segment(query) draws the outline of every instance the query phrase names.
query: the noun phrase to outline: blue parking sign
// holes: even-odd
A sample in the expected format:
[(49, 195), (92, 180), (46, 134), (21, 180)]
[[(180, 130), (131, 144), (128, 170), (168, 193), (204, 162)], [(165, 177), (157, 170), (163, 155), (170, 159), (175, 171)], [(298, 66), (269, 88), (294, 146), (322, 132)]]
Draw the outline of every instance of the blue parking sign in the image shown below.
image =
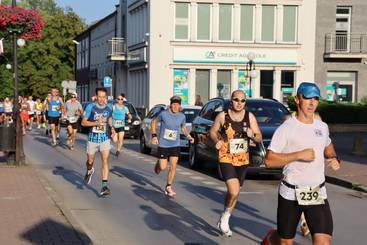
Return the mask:
[(108, 76), (105, 76), (103, 80), (104, 87), (111, 87), (112, 85), (112, 78)]

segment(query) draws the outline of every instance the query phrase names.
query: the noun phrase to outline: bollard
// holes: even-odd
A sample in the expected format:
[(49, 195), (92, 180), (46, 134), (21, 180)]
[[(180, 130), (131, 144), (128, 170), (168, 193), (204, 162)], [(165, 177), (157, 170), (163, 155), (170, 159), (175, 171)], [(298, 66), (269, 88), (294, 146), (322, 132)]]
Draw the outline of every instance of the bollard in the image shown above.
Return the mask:
[(366, 154), (364, 147), (364, 141), (363, 139), (364, 135), (362, 134), (357, 134), (356, 136), (355, 134), (354, 141), (353, 149), (352, 153), (355, 155), (360, 156), (365, 156)]

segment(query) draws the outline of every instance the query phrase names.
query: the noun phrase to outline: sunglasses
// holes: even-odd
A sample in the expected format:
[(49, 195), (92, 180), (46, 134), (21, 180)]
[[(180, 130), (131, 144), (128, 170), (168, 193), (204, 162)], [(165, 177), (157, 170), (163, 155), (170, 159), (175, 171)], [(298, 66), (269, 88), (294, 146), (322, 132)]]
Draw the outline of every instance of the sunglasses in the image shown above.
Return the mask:
[(306, 100), (314, 99), (318, 101), (320, 98), (316, 96), (314, 97), (305, 97), (302, 93), (302, 98)]
[(232, 101), (234, 101), (238, 103), (241, 102), (241, 103), (245, 103), (246, 101), (246, 99), (232, 98)]
[(117, 100), (123, 100), (123, 98), (117, 98)]
[(76, 96), (71, 96), (71, 98), (76, 98)]

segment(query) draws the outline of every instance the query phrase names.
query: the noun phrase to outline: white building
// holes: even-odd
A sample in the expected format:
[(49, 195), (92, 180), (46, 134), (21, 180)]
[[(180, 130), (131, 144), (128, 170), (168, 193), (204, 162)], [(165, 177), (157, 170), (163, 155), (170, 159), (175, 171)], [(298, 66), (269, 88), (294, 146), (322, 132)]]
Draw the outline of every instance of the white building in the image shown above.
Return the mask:
[[(147, 109), (158, 103), (167, 103), (172, 95), (181, 95), (184, 103), (195, 104), (195, 95), (200, 95), (204, 102), (210, 98), (219, 96), (228, 97), (233, 90), (242, 89), (254, 97), (274, 98), (283, 102), (283, 95), (291, 94), (301, 81), (314, 81), (315, 59), (316, 0), (172, 0), (120, 0), (120, 7), (118, 11), (116, 37), (125, 37), (124, 43), (120, 43), (119, 51), (126, 45), (127, 53), (118, 54), (113, 52), (110, 57), (114, 57), (116, 72), (115, 76), (116, 88), (115, 94), (124, 92), (129, 100), (137, 106)], [(255, 57), (250, 70), (248, 53), (253, 53)], [(255, 69), (258, 75), (250, 80), (249, 71)], [(124, 28), (126, 20), (126, 34)]]

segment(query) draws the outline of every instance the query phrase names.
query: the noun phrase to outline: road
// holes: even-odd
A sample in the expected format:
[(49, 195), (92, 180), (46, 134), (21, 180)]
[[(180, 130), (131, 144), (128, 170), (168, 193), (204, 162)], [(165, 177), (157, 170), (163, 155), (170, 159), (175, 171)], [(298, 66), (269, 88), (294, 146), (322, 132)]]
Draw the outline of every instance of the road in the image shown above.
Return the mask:
[[(138, 140), (126, 140), (126, 147), (120, 157), (110, 156), (110, 186), (112, 194), (109, 198), (99, 198), (100, 182), (100, 158), (95, 164), (97, 170), (89, 186), (84, 185), (86, 136), (79, 134), (75, 151), (70, 151), (62, 144), (54, 148), (50, 146), (50, 139), (34, 129), (30, 134), (24, 137), (24, 147), (28, 159), (46, 178), (56, 193), (63, 207), (67, 209), (95, 244), (258, 244), (269, 229), (276, 226), (277, 189), (278, 180), (254, 179), (246, 180), (235, 211), (230, 220), (230, 224), (234, 234), (232, 238), (223, 238), (218, 232), (216, 225), (220, 214), (223, 209), (224, 183), (216, 178), (212, 171), (208, 174), (187, 169), (187, 160), (183, 160), (178, 168), (174, 186), (177, 196), (173, 198), (168, 198), (162, 193), (165, 185), (166, 173), (157, 175), (152, 171), (157, 158), (150, 155), (145, 155), (138, 153)], [(365, 244), (365, 214), (367, 210), (367, 195), (339, 187), (327, 184), (328, 194), (334, 220), (334, 233), (333, 244)], [(311, 244), (310, 238), (303, 238), (298, 232), (295, 244)], [(61, 138), (65, 143), (65, 136), (63, 132)]]

